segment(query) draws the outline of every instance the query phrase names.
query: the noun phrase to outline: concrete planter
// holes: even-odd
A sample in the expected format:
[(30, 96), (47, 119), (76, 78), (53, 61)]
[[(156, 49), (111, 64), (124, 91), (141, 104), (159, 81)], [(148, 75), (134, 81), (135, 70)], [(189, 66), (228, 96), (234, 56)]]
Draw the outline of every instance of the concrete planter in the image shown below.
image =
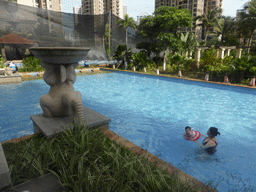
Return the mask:
[(249, 85), (251, 86), (255, 86), (255, 76), (253, 76), (253, 78), (251, 80)]
[(0, 75), (5, 75), (5, 68), (0, 68)]
[(225, 75), (224, 78), (224, 83), (229, 83), (228, 75)]
[(21, 80), (21, 75), (13, 75), (11, 76), (0, 76), (0, 84), (17, 83), (21, 83), (22, 79)]
[(178, 77), (182, 77), (182, 74), (180, 69), (178, 72)]
[(209, 74), (207, 72), (205, 76), (205, 81), (209, 81)]

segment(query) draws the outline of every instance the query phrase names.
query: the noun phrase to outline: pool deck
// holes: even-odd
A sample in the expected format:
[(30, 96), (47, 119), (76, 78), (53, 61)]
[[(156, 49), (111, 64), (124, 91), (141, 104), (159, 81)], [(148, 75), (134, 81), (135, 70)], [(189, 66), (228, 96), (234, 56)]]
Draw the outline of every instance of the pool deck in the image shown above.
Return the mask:
[(8, 84), (17, 83), (21, 83), (22, 79), (21, 80), (21, 75), (19, 74), (14, 74), (10, 76), (8, 76), (0, 75), (0, 84)]

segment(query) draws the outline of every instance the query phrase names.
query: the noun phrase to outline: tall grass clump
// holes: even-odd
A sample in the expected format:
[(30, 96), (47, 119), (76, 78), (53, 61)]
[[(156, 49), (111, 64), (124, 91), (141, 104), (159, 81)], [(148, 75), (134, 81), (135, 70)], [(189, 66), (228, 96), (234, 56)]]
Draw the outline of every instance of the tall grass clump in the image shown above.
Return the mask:
[(161, 168), (157, 167), (153, 164), (145, 157), (138, 156), (132, 152), (106, 137), (100, 129), (92, 129), (88, 130), (86, 127), (75, 125), (73, 129), (67, 129), (58, 136), (60, 137), (47, 140), (41, 135), (37, 135), (25, 141), (16, 144), (7, 143), (3, 144), (12, 179), (12, 185), (14, 186), (22, 182), (41, 176), (50, 172), (57, 176), (68, 191), (159, 191), (198, 191), (192, 188), (187, 184), (181, 183), (179, 179)]

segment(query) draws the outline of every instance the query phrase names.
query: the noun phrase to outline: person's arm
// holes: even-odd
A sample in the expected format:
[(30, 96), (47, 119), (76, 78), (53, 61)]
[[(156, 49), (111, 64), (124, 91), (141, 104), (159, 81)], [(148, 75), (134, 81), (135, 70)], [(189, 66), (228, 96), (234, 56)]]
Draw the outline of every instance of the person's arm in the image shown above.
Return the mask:
[(206, 136), (202, 134), (200, 134), (204, 137), (208, 137)]
[(208, 142), (205, 146), (201, 145), (198, 141), (193, 141), (196, 142), (202, 149), (206, 149), (210, 147), (214, 147), (216, 145), (214, 145), (210, 142)]

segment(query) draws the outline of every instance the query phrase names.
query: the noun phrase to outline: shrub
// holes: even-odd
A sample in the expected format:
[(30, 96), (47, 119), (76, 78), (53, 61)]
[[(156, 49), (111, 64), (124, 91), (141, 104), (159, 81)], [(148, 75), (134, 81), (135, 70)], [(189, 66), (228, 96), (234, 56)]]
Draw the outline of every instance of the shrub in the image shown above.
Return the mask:
[(4, 65), (5, 61), (0, 54), (0, 68), (4, 68), (5, 66)]
[(170, 58), (170, 62), (174, 65), (176, 66), (178, 72), (179, 69), (183, 70), (184, 68), (184, 63), (186, 59), (185, 58), (185, 57), (180, 55), (180, 54), (177, 53), (175, 54)]
[(250, 58), (248, 61), (248, 58), (245, 56), (241, 57), (243, 58), (237, 58), (234, 62), (231, 73), (234, 78), (234, 83), (242, 83), (243, 79), (245, 83), (246, 79), (250, 78), (254, 75), (256, 74), (256, 58), (255, 56)]
[(139, 70), (143, 70), (142, 69), (147, 66), (147, 63), (149, 59), (148, 59), (145, 51), (141, 51), (137, 53), (135, 53), (132, 55), (133, 61), (133, 65), (137, 66), (138, 71)]
[(217, 50), (213, 47), (212, 47), (207, 51), (205, 51), (202, 55), (200, 62), (200, 66), (207, 71), (214, 71), (214, 67), (215, 69), (219, 64), (220, 66), (221, 60), (221, 59), (216, 57), (217, 55), (218, 50)]
[(202, 70), (200, 65), (200, 68), (198, 68), (196, 63), (194, 59), (184, 59), (183, 64), (184, 62), (184, 70), (188, 72), (198, 72), (203, 70), (203, 68)]
[(251, 80), (250, 78), (246, 79), (241, 80), (241, 84), (248, 85), (249, 85), (249, 84)]
[(82, 65), (77, 65), (79, 66), (75, 69), (83, 69), (85, 67)]
[(30, 57), (25, 57), (27, 58), (23, 59), (23, 63), (24, 67), (18, 70), (22, 72), (38, 71), (42, 71), (45, 69), (41, 67), (40, 64), (40, 60), (36, 58), (33, 56), (28, 56)]

